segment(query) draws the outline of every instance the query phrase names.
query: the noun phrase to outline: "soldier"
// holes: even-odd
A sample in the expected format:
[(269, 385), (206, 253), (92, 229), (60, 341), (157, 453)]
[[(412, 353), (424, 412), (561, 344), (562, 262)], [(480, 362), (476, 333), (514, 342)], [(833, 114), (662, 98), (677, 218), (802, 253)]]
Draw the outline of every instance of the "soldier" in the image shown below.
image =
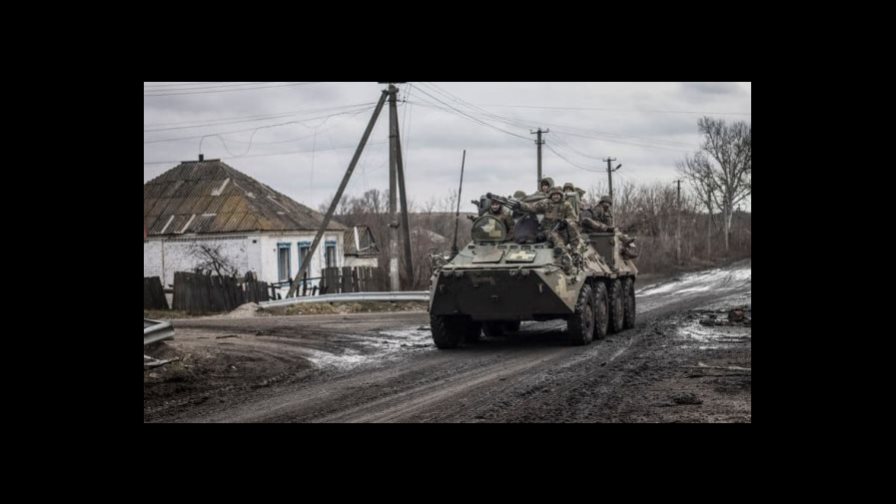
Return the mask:
[[(583, 216), (582, 221), (583, 228), (601, 232), (606, 232), (614, 229), (614, 220), (610, 208), (612, 204), (609, 196), (602, 196), (597, 207), (593, 208), (589, 211), (591, 217)], [(628, 258), (634, 258), (638, 256), (638, 252), (634, 243), (634, 239), (626, 234), (616, 230), (618, 237), (623, 245), (622, 254)]]
[[(563, 187), (564, 198), (568, 201), (572, 201), (572, 205), (577, 214), (577, 215), (581, 214), (581, 209), (582, 207), (580, 198), (576, 197), (578, 194), (576, 191), (576, 187), (571, 182), (566, 182)], [(571, 195), (573, 198), (569, 199)]]
[(577, 252), (582, 243), (577, 223), (577, 215), (571, 204), (565, 200), (562, 189), (554, 186), (549, 192), (550, 198), (533, 203), (519, 203), (519, 209), (529, 213), (544, 214), (541, 224), (541, 229), (547, 233), (550, 240), (554, 243), (555, 247), (562, 248), (568, 243)]
[(599, 205), (588, 210), (586, 215), (583, 215), (582, 224), (585, 229), (603, 232), (609, 231), (613, 226), (613, 218), (610, 211), (611, 201), (609, 196), (602, 196), (599, 202)]
[(539, 192), (543, 193), (544, 195), (548, 195), (553, 184), (553, 179), (549, 177), (544, 177), (541, 181), (539, 185)]
[(510, 211), (504, 208), (499, 202), (492, 200), (490, 204), (489, 214), (499, 220), (504, 225), (507, 232), (505, 238), (509, 240), (512, 234), (514, 222)]

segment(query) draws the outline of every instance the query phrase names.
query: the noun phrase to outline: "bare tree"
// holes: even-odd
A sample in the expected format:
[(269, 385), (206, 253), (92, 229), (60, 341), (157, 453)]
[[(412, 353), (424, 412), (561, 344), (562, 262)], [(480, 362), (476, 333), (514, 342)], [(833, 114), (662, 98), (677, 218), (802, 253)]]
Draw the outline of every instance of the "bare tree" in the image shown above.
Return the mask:
[(201, 243), (197, 243), (192, 246), (191, 251), (192, 255), (201, 261), (197, 265), (197, 269), (208, 271), (213, 271), (219, 276), (239, 276), (239, 271), (222, 252), (220, 245), (210, 245)]
[(713, 192), (713, 200), (722, 212), (723, 220), (725, 249), (728, 253), (732, 218), (736, 205), (751, 195), (751, 125), (741, 120), (728, 125), (724, 120), (704, 117), (698, 120), (698, 128), (705, 136), (702, 149), (718, 163), (718, 167), (712, 167), (709, 173), (712, 180)]
[(713, 195), (715, 191), (715, 186), (712, 174), (712, 167), (710, 161), (704, 152), (696, 152), (693, 157), (689, 156), (685, 156), (684, 160), (677, 164), (679, 170), (682, 174), (689, 182), (700, 203), (707, 208), (708, 215), (707, 220), (706, 245), (706, 252), (707, 258), (711, 258), (712, 215), (713, 217)]

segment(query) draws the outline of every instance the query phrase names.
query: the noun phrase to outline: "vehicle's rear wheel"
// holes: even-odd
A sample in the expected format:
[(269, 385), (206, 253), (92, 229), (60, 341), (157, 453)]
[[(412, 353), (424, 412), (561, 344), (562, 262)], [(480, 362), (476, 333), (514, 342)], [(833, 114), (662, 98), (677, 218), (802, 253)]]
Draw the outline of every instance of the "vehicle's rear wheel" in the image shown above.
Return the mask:
[(574, 313), (569, 319), (567, 323), (568, 329), (568, 335), (570, 343), (574, 345), (585, 345), (590, 344), (594, 336), (595, 312), (593, 291), (590, 284), (586, 283), (582, 287), (578, 297)]
[(505, 333), (509, 332), (514, 333), (519, 331), (521, 325), (521, 321), (517, 320), (509, 321), (505, 322)]
[(595, 323), (594, 338), (599, 340), (604, 338), (607, 334), (609, 323), (609, 318), (608, 295), (606, 285), (602, 282), (596, 282), (594, 289), (595, 313)]
[(434, 344), (440, 349), (448, 349), (455, 348), (462, 342), (467, 331), (468, 322), (464, 317), (448, 315), (430, 315), (431, 329)]
[(608, 294), (609, 320), (609, 333), (613, 334), (622, 331), (624, 327), (624, 308), (625, 294), (622, 280), (618, 278), (610, 282)]
[(636, 304), (634, 284), (634, 278), (630, 277), (626, 277), (623, 281), (624, 305), (624, 321), (623, 325), (624, 329), (630, 329), (635, 326), (636, 316)]

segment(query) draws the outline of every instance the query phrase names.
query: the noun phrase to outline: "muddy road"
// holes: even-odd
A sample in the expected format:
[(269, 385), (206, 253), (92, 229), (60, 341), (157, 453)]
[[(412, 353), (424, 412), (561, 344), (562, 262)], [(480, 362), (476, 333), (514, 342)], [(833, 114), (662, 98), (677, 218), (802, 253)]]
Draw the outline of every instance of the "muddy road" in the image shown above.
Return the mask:
[(751, 305), (751, 265), (747, 260), (722, 269), (690, 274), (637, 289), (637, 327), (581, 347), (568, 346), (564, 341), (565, 321), (523, 323), (518, 335), (489, 339), (454, 350), (440, 351), (432, 345), (426, 312), (371, 313), (338, 315), (221, 317), (175, 320), (176, 338), (146, 352), (155, 357), (180, 359), (172, 364), (144, 372), (144, 422), (751, 422), (751, 326), (726, 322), (729, 309)]

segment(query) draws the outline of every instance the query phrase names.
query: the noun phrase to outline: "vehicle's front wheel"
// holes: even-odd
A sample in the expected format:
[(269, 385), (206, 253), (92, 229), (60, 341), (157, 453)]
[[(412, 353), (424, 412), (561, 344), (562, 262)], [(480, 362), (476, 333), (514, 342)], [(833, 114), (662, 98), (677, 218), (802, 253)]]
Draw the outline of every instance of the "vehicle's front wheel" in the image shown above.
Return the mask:
[(430, 315), (431, 331), (434, 343), (439, 349), (448, 349), (455, 348), (464, 340), (465, 334), (468, 330), (468, 323), (464, 317), (448, 315)]
[(504, 322), (500, 321), (493, 321), (489, 322), (483, 322), (483, 330), (486, 336), (491, 337), (499, 337), (504, 335), (505, 327)]
[(483, 328), (483, 323), (467, 319), (465, 330), (464, 338), (465, 342), (470, 343), (475, 343), (480, 341)]

